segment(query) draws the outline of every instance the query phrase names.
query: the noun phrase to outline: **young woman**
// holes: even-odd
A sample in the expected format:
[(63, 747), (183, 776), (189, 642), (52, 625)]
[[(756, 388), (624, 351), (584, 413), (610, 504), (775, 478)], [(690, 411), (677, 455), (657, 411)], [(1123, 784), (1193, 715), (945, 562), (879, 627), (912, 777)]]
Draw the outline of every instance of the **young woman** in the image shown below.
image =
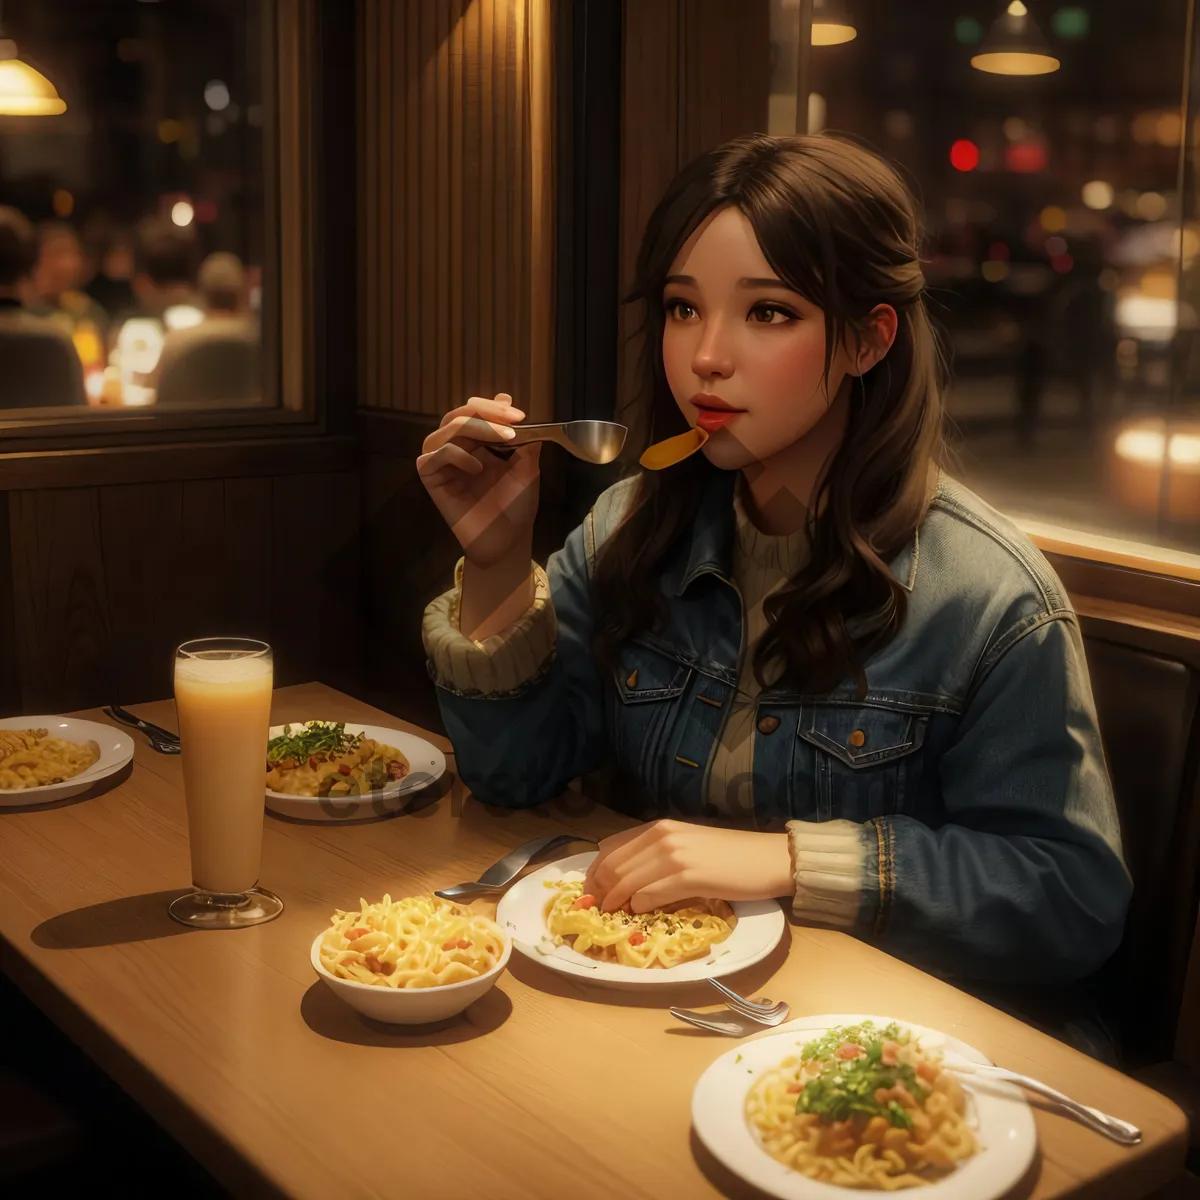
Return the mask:
[(422, 634), (461, 777), (484, 802), (524, 807), (552, 800), (570, 781), (612, 759), (671, 815), (604, 841), (586, 884), (605, 907), (643, 911), (694, 895), (741, 899), (788, 896), (797, 919), (846, 928), (934, 972), (981, 981), (1063, 983), (1092, 973), (1117, 947), (1131, 890), (1077, 621), (1058, 579), (1033, 545), (1009, 522), (940, 471), (943, 375), (925, 306), (915, 202), (892, 171), (867, 151), (833, 138), (745, 136), (699, 158), (672, 183), (646, 229), (633, 298), (646, 306), (646, 401), (651, 442), (699, 425), (711, 434), (699, 453), (661, 471), (641, 470), (605, 491), (544, 572), (531, 558), (539, 446), (493, 455), (523, 416), (507, 395), (469, 400), (427, 438), (417, 466), (425, 486), (464, 549), (453, 589), (429, 604)]

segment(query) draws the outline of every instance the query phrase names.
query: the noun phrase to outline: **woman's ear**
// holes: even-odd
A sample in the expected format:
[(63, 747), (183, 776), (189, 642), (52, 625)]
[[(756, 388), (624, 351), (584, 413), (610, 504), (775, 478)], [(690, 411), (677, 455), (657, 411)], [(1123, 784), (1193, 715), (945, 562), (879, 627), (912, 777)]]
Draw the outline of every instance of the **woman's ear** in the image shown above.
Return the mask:
[(858, 341), (857, 350), (850, 373), (855, 376), (861, 376), (883, 359), (894, 342), (898, 326), (898, 317), (894, 308), (886, 304), (878, 304), (868, 316)]

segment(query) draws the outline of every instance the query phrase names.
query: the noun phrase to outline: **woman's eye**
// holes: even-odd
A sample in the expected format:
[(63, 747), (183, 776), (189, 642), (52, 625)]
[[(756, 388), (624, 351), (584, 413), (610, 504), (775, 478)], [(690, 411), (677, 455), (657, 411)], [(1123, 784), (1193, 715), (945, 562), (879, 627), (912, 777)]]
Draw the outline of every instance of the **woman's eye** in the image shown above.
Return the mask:
[(795, 314), (788, 310), (779, 306), (770, 304), (760, 304), (752, 308), (750, 316), (758, 323), (771, 324), (781, 324), (789, 322), (795, 319)]
[(696, 310), (688, 302), (678, 299), (673, 299), (665, 301), (665, 308), (667, 315), (679, 320), (691, 320), (696, 314)]

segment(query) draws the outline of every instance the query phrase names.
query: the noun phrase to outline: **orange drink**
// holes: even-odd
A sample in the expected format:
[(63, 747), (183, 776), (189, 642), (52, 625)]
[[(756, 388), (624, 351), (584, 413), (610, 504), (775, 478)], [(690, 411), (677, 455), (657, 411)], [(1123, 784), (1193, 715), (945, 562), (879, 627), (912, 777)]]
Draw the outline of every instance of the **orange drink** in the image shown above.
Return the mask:
[(179, 723), (194, 893), (179, 898), (169, 907), (172, 916), (186, 924), (211, 928), (234, 928), (271, 919), (283, 909), (278, 898), (258, 887), (264, 818), (265, 764), (273, 686), (273, 660), (269, 645), (242, 639), (205, 639), (180, 646), (175, 659), (175, 696)]

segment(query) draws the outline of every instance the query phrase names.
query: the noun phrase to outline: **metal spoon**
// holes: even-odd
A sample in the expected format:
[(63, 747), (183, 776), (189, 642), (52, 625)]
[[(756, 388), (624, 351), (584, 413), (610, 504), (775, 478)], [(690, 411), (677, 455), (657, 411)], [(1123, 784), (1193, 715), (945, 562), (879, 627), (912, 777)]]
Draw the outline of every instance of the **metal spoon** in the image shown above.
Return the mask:
[(534, 839), (518, 847), (485, 871), (477, 881), (460, 883), (434, 892), (436, 896), (448, 900), (466, 900), (504, 890), (535, 857), (548, 851), (573, 842), (596, 844), (596, 840), (585, 835), (565, 834)]
[(575, 457), (587, 462), (600, 465), (609, 463), (616, 459), (623, 447), (627, 433), (627, 427), (614, 422), (587, 419), (563, 422), (512, 426), (516, 435), (499, 447), (484, 443), (486, 448), (500, 458), (509, 458), (515, 447), (538, 441), (549, 441), (559, 444)]

